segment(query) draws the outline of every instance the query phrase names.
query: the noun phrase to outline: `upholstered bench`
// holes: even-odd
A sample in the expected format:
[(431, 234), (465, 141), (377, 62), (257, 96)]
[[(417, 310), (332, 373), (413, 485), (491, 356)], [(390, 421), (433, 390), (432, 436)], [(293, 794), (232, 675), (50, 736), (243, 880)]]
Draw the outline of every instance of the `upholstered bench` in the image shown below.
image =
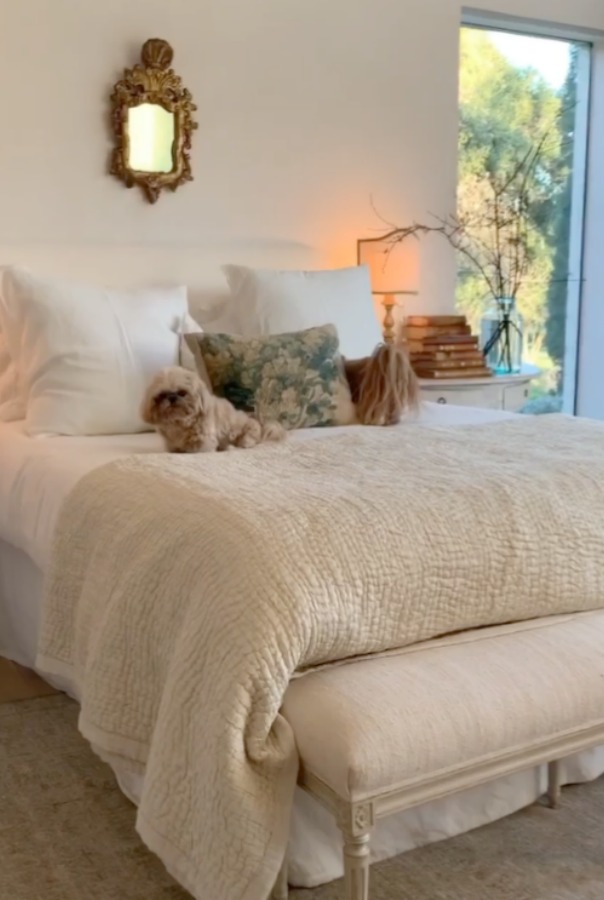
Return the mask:
[[(288, 688), (282, 712), (294, 730), (300, 757), (300, 785), (335, 815), (344, 837), (345, 900), (369, 900), (369, 838), (376, 819), (525, 768), (549, 762), (549, 805), (557, 805), (559, 786), (556, 760), (604, 742), (604, 613), (600, 612), (539, 620), (524, 625), (474, 631), (412, 647), (390, 655), (354, 661), (312, 672), (295, 679)], [(275, 889), (275, 898), (288, 897), (285, 866)]]

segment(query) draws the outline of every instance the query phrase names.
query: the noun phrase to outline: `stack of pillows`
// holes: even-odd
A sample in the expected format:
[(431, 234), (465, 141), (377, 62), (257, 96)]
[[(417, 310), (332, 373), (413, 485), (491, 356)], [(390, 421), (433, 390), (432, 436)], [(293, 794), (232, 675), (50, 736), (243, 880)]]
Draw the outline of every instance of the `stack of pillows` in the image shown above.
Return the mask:
[(369, 356), (382, 337), (374, 311), (368, 270), (362, 267), (316, 272), (262, 271), (239, 266), (223, 267), (231, 293), (211, 331), (202, 329), (189, 314), (186, 287), (122, 291), (50, 281), (11, 266), (0, 271), (0, 421), (24, 419), (26, 432), (33, 436), (123, 434), (147, 430), (140, 416), (141, 399), (151, 378), (162, 368), (179, 364), (195, 368), (216, 394), (226, 397), (238, 408), (281, 423), (287, 428), (348, 424), (354, 421), (354, 411), (342, 359)]

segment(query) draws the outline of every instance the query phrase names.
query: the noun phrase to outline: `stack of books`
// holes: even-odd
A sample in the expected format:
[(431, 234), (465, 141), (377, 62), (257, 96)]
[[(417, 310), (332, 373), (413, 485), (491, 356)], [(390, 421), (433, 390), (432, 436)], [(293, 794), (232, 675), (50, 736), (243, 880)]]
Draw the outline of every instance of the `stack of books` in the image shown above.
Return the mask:
[(485, 360), (478, 343), (478, 337), (473, 336), (465, 316), (411, 316), (406, 319), (405, 333), (406, 347), (409, 353), (412, 365), (417, 375), (422, 378), (445, 379), (484, 377), (492, 375), (492, 370), (486, 366)]

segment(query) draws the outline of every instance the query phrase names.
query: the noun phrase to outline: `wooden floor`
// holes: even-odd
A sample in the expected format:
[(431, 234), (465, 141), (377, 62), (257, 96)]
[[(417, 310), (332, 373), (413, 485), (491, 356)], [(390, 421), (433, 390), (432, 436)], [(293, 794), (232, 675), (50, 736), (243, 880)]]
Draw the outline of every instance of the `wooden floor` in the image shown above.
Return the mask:
[(0, 703), (4, 703), (35, 698), (52, 694), (57, 692), (33, 672), (5, 659), (0, 656)]

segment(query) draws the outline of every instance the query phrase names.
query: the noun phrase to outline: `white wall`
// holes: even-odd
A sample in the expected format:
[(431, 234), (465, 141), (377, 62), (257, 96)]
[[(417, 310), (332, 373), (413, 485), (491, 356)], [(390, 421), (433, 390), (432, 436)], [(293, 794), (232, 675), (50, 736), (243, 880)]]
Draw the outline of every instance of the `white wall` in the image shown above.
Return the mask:
[[(452, 205), (455, 179), (456, 84), (458, 11), (455, 3), (433, 17), (434, 0), (359, 0), (210, 0), (102, 0), (20, 0), (3, 8), (0, 48), (3, 122), (0, 146), (0, 247), (37, 243), (101, 245), (187, 246), (211, 262), (248, 258), (263, 263), (323, 265), (353, 262), (356, 237), (380, 225), (370, 207), (370, 194), (386, 215), (402, 221)], [(142, 41), (151, 35), (167, 38), (175, 48), (175, 66), (197, 101), (199, 125), (193, 155), (195, 182), (161, 198), (154, 208), (105, 173), (111, 144), (107, 123), (108, 95), (123, 66), (137, 62)], [(446, 303), (453, 270), (444, 247), (429, 250), (423, 286), (425, 296)], [(433, 42), (439, 53), (426, 52)]]
[[(0, 132), (0, 258), (111, 280), (151, 277), (184, 278), (196, 287), (219, 283), (217, 264), (230, 259), (287, 266), (353, 263), (356, 238), (381, 226), (370, 207), (370, 195), (386, 218), (402, 223), (453, 210), (456, 179), (458, 28), (461, 14), (459, 0), (135, 0), (20, 0), (3, 5), (0, 38), (1, 127)], [(124, 66), (137, 62), (141, 43), (150, 35), (167, 38), (175, 47), (175, 66), (197, 101), (199, 124), (193, 155), (195, 182), (149, 206), (137, 191), (129, 191), (105, 173), (111, 144), (107, 118), (109, 92)], [(483, 0), (485, 8), (588, 28), (604, 28), (604, 0)], [(421, 295), (409, 306), (434, 312), (452, 305), (454, 272), (452, 254), (435, 238), (421, 246)]]

